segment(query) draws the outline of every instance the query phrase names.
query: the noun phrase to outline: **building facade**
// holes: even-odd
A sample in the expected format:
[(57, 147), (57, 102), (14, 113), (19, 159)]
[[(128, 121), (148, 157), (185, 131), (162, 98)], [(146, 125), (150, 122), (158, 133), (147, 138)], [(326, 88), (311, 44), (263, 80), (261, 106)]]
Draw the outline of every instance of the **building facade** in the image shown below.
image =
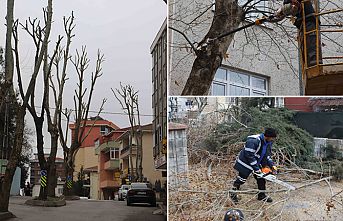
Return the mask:
[[(142, 135), (142, 167), (143, 178), (145, 182), (150, 182), (153, 186), (157, 180), (164, 182), (166, 181), (166, 178), (163, 178), (161, 172), (155, 168), (153, 152), (153, 127), (151, 123), (147, 125), (141, 125)], [(129, 184), (133, 178), (130, 177), (130, 173), (131, 169), (132, 169), (134, 174), (136, 172), (137, 146), (136, 138), (133, 136), (132, 143), (132, 160), (133, 168), (131, 168), (129, 138), (130, 140), (130, 129), (129, 129), (119, 137), (116, 141), (120, 143), (121, 172), (122, 184)]]
[(165, 20), (154, 40), (151, 46), (150, 50), (152, 57), (152, 77), (153, 91), (152, 98), (153, 120), (152, 124), (153, 138), (153, 155), (155, 163), (155, 168), (160, 171), (161, 175), (166, 178), (167, 174), (167, 117), (166, 115), (167, 111), (167, 20)]
[[(80, 171), (81, 167), (84, 169), (93, 167), (98, 166), (98, 157), (95, 153), (95, 141), (102, 135), (104, 135), (114, 130), (118, 130), (120, 128), (113, 123), (107, 120), (97, 117), (95, 118), (91, 118), (85, 122), (85, 129), (84, 136), (88, 135), (87, 136), (81, 145), (75, 157), (74, 180), (77, 180), (77, 176)], [(74, 124), (70, 124), (69, 127), (71, 130), (71, 139), (73, 139), (74, 133)]]
[(98, 193), (95, 199), (100, 199), (109, 200), (114, 199), (116, 193), (122, 184), (121, 179), (120, 147), (120, 143), (115, 140), (125, 132), (121, 130), (117, 130), (109, 133), (100, 137), (96, 141), (96, 147), (95, 152), (98, 156), (98, 165), (97, 184), (92, 181), (96, 179), (90, 179), (91, 188), (91, 192), (95, 191), (92, 189), (98, 188)]

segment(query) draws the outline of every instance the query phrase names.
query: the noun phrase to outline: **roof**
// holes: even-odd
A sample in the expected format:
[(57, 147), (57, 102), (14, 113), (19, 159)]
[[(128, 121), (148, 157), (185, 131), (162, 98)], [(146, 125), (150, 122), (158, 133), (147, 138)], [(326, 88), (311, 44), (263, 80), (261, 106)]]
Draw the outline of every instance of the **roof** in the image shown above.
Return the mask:
[(122, 134), (126, 132), (126, 130), (118, 129), (116, 130), (114, 130), (104, 135), (101, 135), (94, 140), (95, 141), (99, 140), (99, 145), (103, 144), (105, 142), (114, 141)]
[[(143, 132), (152, 132), (153, 129), (152, 124), (152, 123), (145, 125), (141, 125), (141, 128)], [(125, 132), (120, 136), (115, 140), (120, 140), (126, 137), (126, 135), (127, 137), (131, 129), (131, 127), (126, 127), (128, 128), (123, 128), (120, 130), (125, 130)], [(133, 127), (136, 129), (138, 126)]]
[(312, 98), (314, 99), (310, 99), (309, 102), (310, 106), (343, 106), (343, 98)]
[[(119, 127), (110, 121), (102, 119), (97, 119), (99, 120), (87, 120), (82, 122), (86, 122), (86, 126), (92, 126), (94, 124), (95, 127), (99, 126), (103, 126), (105, 125), (110, 127), (114, 129), (119, 129)], [(74, 129), (74, 127), (75, 123), (70, 123), (69, 126), (70, 129)]]
[(152, 53), (154, 49), (162, 34), (167, 28), (167, 18), (166, 18), (160, 28), (158, 32), (155, 37), (155, 38), (150, 47), (150, 53)]
[(188, 126), (183, 124), (171, 122), (169, 122), (168, 125), (168, 130), (184, 130), (188, 128)]

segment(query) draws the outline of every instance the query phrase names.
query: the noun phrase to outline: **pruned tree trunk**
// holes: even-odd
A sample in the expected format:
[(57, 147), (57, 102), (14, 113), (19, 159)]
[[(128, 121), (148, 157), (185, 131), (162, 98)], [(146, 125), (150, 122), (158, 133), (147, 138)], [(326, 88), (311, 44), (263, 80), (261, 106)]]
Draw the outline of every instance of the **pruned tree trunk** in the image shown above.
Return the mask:
[[(36, 137), (37, 141), (36, 142), (38, 154), (38, 159), (40, 167), (40, 170), (47, 170), (47, 163), (44, 154), (44, 142), (43, 129), (44, 117), (38, 117), (34, 119), (36, 131)], [(42, 188), (41, 186), (40, 191), (38, 198), (38, 199), (42, 200), (46, 200), (47, 198), (47, 193), (46, 188)]]
[(71, 182), (73, 182), (74, 166), (72, 165), (70, 165), (66, 162), (65, 161), (64, 168), (65, 166), (65, 171), (66, 181), (63, 188), (63, 192), (64, 196), (71, 196), (75, 195), (74, 192), (73, 188), (68, 185), (68, 177), (71, 177)]
[(6, 35), (5, 56), (5, 81), (1, 88), (0, 89), (0, 109), (1, 109), (7, 95), (13, 86), (13, 82), (14, 64), (12, 48), (12, 35), (14, 19), (13, 18), (14, 4), (14, 0), (7, 0), (7, 4), (6, 25)]
[(23, 140), (25, 116), (26, 112), (26, 108), (23, 106), (19, 106), (18, 108), (16, 120), (16, 126), (15, 137), (14, 146), (11, 152), (10, 158), (6, 168), (4, 179), (2, 183), (0, 185), (1, 185), (0, 197), (0, 212), (6, 212), (8, 211), (10, 192), (12, 182), (13, 178), (18, 162), (22, 149)]
[[(216, 71), (220, 66), (229, 46), (233, 39), (234, 35), (231, 35), (211, 42), (205, 47), (196, 51), (196, 56), (190, 75), (182, 92), (182, 95), (208, 95), (210, 87), (215, 75)], [(222, 34), (238, 28), (243, 18), (243, 11), (236, 0), (216, 0), (215, 2), (216, 8), (211, 26), (208, 32), (199, 45), (204, 45), (209, 39), (213, 39)]]
[(47, 185), (47, 196), (51, 197), (55, 197), (55, 189), (57, 185), (56, 168), (55, 162), (57, 153), (58, 139), (58, 133), (52, 133), (51, 136), (51, 150), (49, 158), (47, 161)]
[[(131, 85), (127, 85), (123, 86), (120, 82), (120, 90), (117, 88), (115, 92), (112, 87), (111, 89), (112, 91), (116, 99), (117, 99), (125, 113), (127, 113), (130, 125), (130, 131), (129, 144), (130, 152), (129, 156), (130, 166), (130, 175), (133, 181), (142, 180), (142, 159), (141, 140), (136, 136), (141, 136), (137, 133), (141, 129), (140, 126), (139, 112), (138, 103), (138, 91), (135, 91)], [(136, 162), (135, 166), (137, 172), (133, 173), (133, 160), (132, 162), (133, 156), (133, 140), (134, 136), (136, 140)], [(119, 96), (122, 98), (120, 100)], [(138, 125), (137, 123), (138, 120)]]
[(136, 179), (135, 176), (133, 169), (135, 168), (133, 165), (133, 138), (134, 134), (132, 128), (130, 132), (129, 143), (129, 158), (130, 166), (129, 171), (131, 178), (131, 179), (135, 180)]

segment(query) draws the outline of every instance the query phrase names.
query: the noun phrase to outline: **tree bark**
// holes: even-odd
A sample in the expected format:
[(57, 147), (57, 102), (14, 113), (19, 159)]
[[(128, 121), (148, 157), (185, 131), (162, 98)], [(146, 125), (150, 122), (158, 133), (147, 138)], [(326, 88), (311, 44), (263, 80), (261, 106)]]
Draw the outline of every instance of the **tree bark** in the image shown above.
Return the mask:
[[(193, 64), (190, 75), (182, 92), (182, 95), (208, 95), (210, 88), (216, 72), (222, 63), (222, 61), (235, 35), (228, 35), (230, 36), (215, 40), (207, 45), (208, 46), (201, 50), (197, 50), (197, 56)], [(216, 8), (210, 29), (199, 45), (203, 45), (209, 39), (213, 39), (222, 34), (237, 29), (243, 18), (243, 13), (242, 9), (235, 0), (215, 0)]]
[[(34, 117), (35, 126), (36, 130), (37, 148), (38, 154), (38, 158), (40, 169), (41, 170), (48, 170), (47, 162), (44, 155), (44, 142), (43, 129), (44, 117)], [(41, 185), (40, 190), (39, 197), (37, 197), (41, 200), (46, 200), (47, 198), (47, 188), (42, 188), (42, 186)]]
[(65, 162), (64, 166), (65, 168), (65, 177), (66, 179), (63, 190), (64, 194), (64, 196), (73, 196), (74, 194), (73, 188), (68, 188), (67, 183), (68, 176), (70, 176), (72, 181), (73, 181), (73, 179), (74, 167), (69, 165), (68, 162)]
[(58, 134), (52, 133), (51, 136), (51, 152), (49, 158), (48, 162), (47, 160), (48, 168), (47, 189), (47, 195), (50, 197), (55, 197), (55, 189), (57, 185), (56, 169), (56, 165), (55, 164), (57, 151), (58, 141)]
[(24, 120), (26, 112), (26, 110), (25, 106), (19, 106), (18, 109), (18, 113), (16, 119), (16, 127), (15, 136), (14, 147), (11, 152), (10, 158), (6, 168), (5, 175), (4, 179), (1, 185), (0, 200), (0, 212), (7, 212), (8, 210), (9, 202), (10, 190), (13, 178), (18, 162), (22, 149), (23, 140), (24, 126)]
[(12, 42), (12, 36), (13, 22), (14, 0), (7, 0), (7, 4), (6, 25), (6, 35), (5, 56), (5, 81), (3, 85), (0, 90), (0, 110), (4, 102), (6, 96), (13, 86), (14, 61), (13, 58), (12, 45), (11, 40)]

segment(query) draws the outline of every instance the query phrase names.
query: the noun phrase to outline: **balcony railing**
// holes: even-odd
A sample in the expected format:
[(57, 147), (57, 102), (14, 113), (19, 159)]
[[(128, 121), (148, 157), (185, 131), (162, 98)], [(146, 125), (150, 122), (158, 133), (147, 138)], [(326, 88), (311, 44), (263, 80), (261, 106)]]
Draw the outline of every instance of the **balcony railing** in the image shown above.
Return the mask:
[(112, 159), (110, 160), (106, 162), (105, 161), (104, 168), (106, 170), (112, 170), (119, 169), (120, 167), (120, 160), (118, 159)]
[[(128, 146), (124, 148), (121, 150), (121, 155), (123, 158), (123, 155), (127, 156), (130, 152), (130, 146)], [(134, 146), (132, 148), (132, 153), (135, 154), (136, 154), (137, 148), (138, 147)]]

